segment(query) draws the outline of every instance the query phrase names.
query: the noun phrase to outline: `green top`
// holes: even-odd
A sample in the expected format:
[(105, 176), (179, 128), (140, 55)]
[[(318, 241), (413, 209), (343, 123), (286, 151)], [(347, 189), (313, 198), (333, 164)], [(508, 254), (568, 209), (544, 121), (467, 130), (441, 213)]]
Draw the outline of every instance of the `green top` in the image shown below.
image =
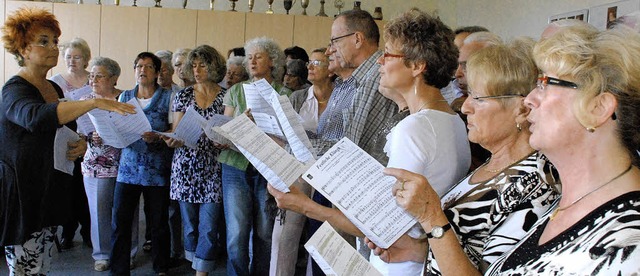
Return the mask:
[[(243, 86), (241, 85), (251, 83), (251, 81), (243, 81), (245, 82), (238, 83), (229, 88), (224, 98), (223, 103), (226, 106), (235, 107), (233, 117), (241, 115), (246, 109), (246, 101)], [(245, 170), (250, 162), (240, 153), (231, 149), (224, 149), (218, 156), (217, 160), (221, 163), (237, 168), (241, 170)], [(285, 87), (280, 83), (274, 81), (270, 84), (279, 94), (289, 96), (292, 92), (291, 90)]]

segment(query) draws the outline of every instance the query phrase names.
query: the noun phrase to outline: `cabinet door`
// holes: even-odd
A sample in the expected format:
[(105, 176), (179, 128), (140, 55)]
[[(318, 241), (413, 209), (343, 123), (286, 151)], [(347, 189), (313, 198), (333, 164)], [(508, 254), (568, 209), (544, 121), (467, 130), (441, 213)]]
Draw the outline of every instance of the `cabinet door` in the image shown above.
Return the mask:
[(265, 36), (274, 39), (282, 49), (293, 45), (294, 17), (289, 15), (275, 14), (247, 13), (246, 28), (245, 41), (247, 41), (257, 37), (261, 37)]
[[(11, 15), (13, 12), (22, 7), (36, 7), (43, 8), (52, 12), (53, 8), (53, 4), (48, 2), (34, 2), (12, 1), (6, 1), (6, 16)], [(4, 73), (5, 81), (9, 79), (12, 76), (18, 73), (20, 67), (12, 54), (5, 52), (6, 59), (4, 61)], [(48, 73), (51, 75), (51, 72)], [(3, 22), (4, 24), (4, 17)]]
[(122, 70), (117, 86), (121, 89), (132, 89), (136, 83), (134, 75), (134, 63), (135, 58), (140, 52), (147, 51), (148, 47), (149, 8), (116, 6), (112, 6), (102, 5), (100, 36), (100, 55), (106, 57), (113, 59), (118, 62)]
[(240, 12), (208, 11), (201, 10), (198, 11), (197, 36), (197, 45), (207, 44), (215, 48), (226, 58), (226, 54), (229, 49), (237, 47), (243, 47), (245, 40), (245, 17), (246, 13)]
[(173, 52), (179, 48), (194, 48), (196, 41), (196, 28), (198, 11), (194, 10), (189, 10), (165, 8), (150, 8), (149, 23), (149, 39), (148, 48), (150, 52), (154, 52), (161, 50), (169, 50)]
[(333, 22), (333, 18), (312, 16), (296, 15), (294, 18), (294, 29), (293, 44), (303, 48), (309, 53), (314, 49), (327, 46), (329, 42), (331, 33), (331, 26)]
[[(94, 57), (100, 56), (100, 15), (102, 6), (98, 5), (83, 5), (60, 3), (55, 3), (53, 7), (54, 14), (59, 22), (62, 33), (60, 39), (61, 44), (67, 42), (76, 37), (82, 38), (86, 40), (91, 50), (91, 56)], [(59, 58), (58, 65), (52, 69), (52, 74), (56, 74), (61, 72), (66, 71), (66, 66), (63, 52), (61, 52)]]

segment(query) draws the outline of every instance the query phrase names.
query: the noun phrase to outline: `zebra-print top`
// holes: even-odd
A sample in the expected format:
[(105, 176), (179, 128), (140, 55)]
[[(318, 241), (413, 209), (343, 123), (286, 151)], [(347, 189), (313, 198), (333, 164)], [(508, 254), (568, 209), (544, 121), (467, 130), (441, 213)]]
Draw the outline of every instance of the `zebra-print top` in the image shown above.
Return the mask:
[[(490, 264), (505, 252), (511, 249), (549, 208), (559, 195), (557, 172), (551, 163), (542, 154), (534, 153), (505, 169), (492, 179), (478, 183), (469, 183), (472, 173), (455, 186), (442, 197), (443, 209), (465, 252), (474, 265), (484, 272)], [(433, 254), (430, 250), (425, 265), (425, 272), (429, 275), (441, 275)]]
[(540, 220), (520, 243), (510, 252), (503, 256), (493, 264), (487, 272), (487, 275), (640, 275), (640, 191), (633, 191), (620, 196), (600, 206), (574, 225), (546, 243), (538, 247), (538, 241), (548, 222), (548, 218)]

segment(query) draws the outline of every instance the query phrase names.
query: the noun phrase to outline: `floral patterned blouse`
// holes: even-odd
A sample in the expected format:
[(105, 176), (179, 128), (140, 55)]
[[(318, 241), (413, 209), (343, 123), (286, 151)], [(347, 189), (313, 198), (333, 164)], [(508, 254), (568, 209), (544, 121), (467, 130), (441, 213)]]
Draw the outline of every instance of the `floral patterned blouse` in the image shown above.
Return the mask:
[[(105, 144), (96, 144), (91, 138), (90, 134), (87, 140), (87, 149), (81, 167), (83, 176), (87, 177), (104, 178), (108, 178), (117, 177), (121, 150)], [(86, 100), (96, 98), (96, 94), (92, 93), (81, 98), (81, 100)]]
[[(170, 199), (193, 203), (220, 203), (222, 198), (221, 164), (216, 160), (221, 150), (214, 146), (214, 142), (203, 133), (197, 143), (197, 148), (193, 149), (185, 146), (175, 149), (171, 171), (171, 178)], [(223, 100), (226, 90), (222, 89), (212, 103), (207, 108), (202, 108), (196, 104), (194, 90), (192, 86), (179, 91), (176, 95), (172, 110), (175, 112), (185, 112), (190, 107), (196, 111), (206, 119), (210, 119), (215, 114), (223, 114), (224, 111)]]

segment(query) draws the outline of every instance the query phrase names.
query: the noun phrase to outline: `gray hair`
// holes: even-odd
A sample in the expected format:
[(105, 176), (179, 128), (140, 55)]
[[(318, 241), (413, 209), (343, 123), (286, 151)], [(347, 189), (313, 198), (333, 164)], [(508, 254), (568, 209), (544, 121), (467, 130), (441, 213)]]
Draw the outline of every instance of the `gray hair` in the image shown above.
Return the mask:
[(464, 41), (464, 44), (472, 43), (475, 42), (483, 44), (485, 47), (488, 46), (494, 46), (503, 44), (503, 42), (501, 38), (497, 35), (493, 33), (487, 32), (475, 32), (466, 37)]
[(179, 48), (173, 53), (172, 58), (172, 63), (175, 63), (176, 59), (181, 56), (185, 58), (185, 60), (188, 56), (189, 52), (190, 52), (193, 50), (189, 48)]
[[(285, 71), (285, 58), (284, 53), (278, 45), (273, 39), (265, 37), (259, 37), (247, 41), (244, 47), (246, 52), (248, 52), (252, 49), (258, 49), (263, 51), (267, 53), (272, 62), (273, 66), (271, 71), (271, 75), (274, 81), (279, 82), (281, 81)], [(245, 69), (248, 68), (248, 53), (245, 57), (244, 62)]]
[(96, 57), (90, 61), (90, 65), (91, 67), (96, 66), (101, 66), (105, 68), (110, 75), (119, 77), (121, 73), (121, 69), (119, 65), (115, 60), (105, 57)]
[(240, 67), (241, 69), (242, 67), (242, 79), (245, 80), (249, 78), (249, 74), (248, 74), (246, 69), (243, 65), (244, 59), (246, 57), (242, 56), (235, 56), (231, 57), (227, 60), (226, 64), (227, 70), (231, 65), (235, 65)]
[(77, 37), (76, 37), (72, 39), (72, 40), (61, 45), (60, 49), (63, 54), (67, 49), (76, 49), (80, 50), (85, 61), (89, 61), (91, 58), (91, 52), (90, 48), (88, 44), (84, 39)]
[(174, 72), (174, 70), (172, 64), (172, 58), (173, 54), (171, 51), (167, 50), (160, 50), (155, 53), (156, 56), (161, 60), (162, 64), (166, 66), (170, 73), (173, 74)]

